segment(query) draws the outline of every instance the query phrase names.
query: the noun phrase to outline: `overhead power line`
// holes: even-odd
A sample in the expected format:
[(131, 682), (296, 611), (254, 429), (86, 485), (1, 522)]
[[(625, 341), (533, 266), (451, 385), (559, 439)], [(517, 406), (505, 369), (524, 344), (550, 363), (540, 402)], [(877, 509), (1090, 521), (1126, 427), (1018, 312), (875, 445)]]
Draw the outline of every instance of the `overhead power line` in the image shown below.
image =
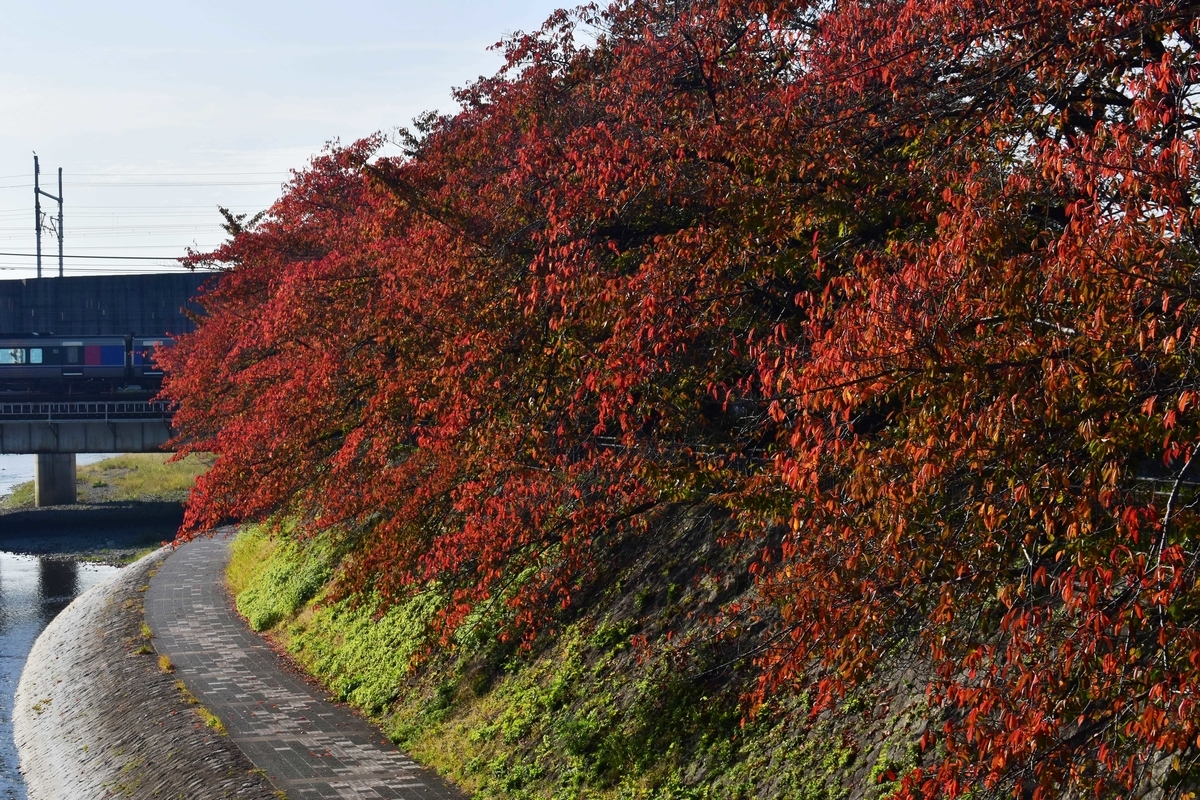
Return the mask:
[(214, 187), (235, 186), (279, 186), (281, 181), (222, 181), (216, 182), (202, 181), (180, 182), (163, 182), (159, 181), (149, 182), (127, 181), (71, 181), (71, 186), (102, 187), (203, 187), (210, 186)]
[[(123, 210), (142, 211), (171, 211), (193, 209), (198, 213), (206, 211), (213, 212), (222, 204), (210, 203), (192, 205), (102, 205), (73, 205), (72, 208), (76, 210), (83, 209), (97, 211)], [(261, 210), (261, 206), (255, 205), (230, 205), (224, 207), (232, 211), (242, 210), (249, 211)], [(25, 209), (4, 209), (1, 213), (26, 213)]]
[[(132, 265), (100, 266), (74, 266), (68, 265), (65, 269), (64, 277), (76, 274), (145, 274), (149, 272), (160, 273), (174, 273), (180, 270), (169, 268), (165, 265), (154, 265), (136, 266)], [(0, 271), (11, 272), (33, 272), (33, 267), (26, 265), (22, 265), (0, 262)], [(207, 274), (213, 270), (198, 270), (203, 274)]]
[[(77, 254), (64, 254), (63, 258), (86, 259), (126, 260), (170, 261), (171, 260), (178, 261), (178, 257), (172, 256), (123, 256), (109, 255)], [(23, 253), (0, 252), (0, 257), (10, 257), (37, 258), (37, 253)]]
[(181, 172), (173, 173), (169, 172), (161, 173), (72, 173), (75, 175), (90, 178), (124, 179), (129, 178), (176, 178), (199, 177), (203, 178), (218, 177), (250, 177), (275, 176), (282, 180), (290, 177), (290, 173), (277, 171), (269, 171), (265, 172)]
[[(203, 181), (181, 182), (162, 182), (114, 181), (110, 182), (98, 181), (71, 181), (70, 186), (75, 187), (112, 187), (116, 188), (127, 187), (234, 187), (263, 186), (280, 186), (282, 181), (227, 181), (213, 182)], [(0, 189), (10, 189), (31, 188), (33, 183), (1, 184)]]
[[(73, 174), (86, 177), (118, 178), (131, 177), (197, 177), (220, 176), (288, 176), (292, 173), (286, 171), (276, 170), (274, 171), (255, 171), (215, 172), (211, 171), (197, 172), (142, 172), (120, 173), (113, 172), (91, 173), (73, 173)], [(27, 178), (27, 172), (22, 174), (4, 175), (0, 176), (0, 180), (10, 180), (20, 178)]]
[[(134, 244), (118, 245), (95, 245), (86, 249), (90, 250), (118, 250), (122, 251), (135, 250), (158, 249), (171, 249), (177, 252), (186, 247), (196, 247), (200, 246), (194, 243), (189, 245), (159, 244), (154, 244), (138, 245)], [(162, 257), (176, 257), (172, 255)]]

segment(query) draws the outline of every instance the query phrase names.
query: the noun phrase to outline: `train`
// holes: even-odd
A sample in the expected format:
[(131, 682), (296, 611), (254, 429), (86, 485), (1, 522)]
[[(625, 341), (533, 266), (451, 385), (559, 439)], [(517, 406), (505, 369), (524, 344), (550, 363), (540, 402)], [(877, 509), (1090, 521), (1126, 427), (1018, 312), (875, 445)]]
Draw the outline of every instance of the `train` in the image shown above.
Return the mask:
[(166, 336), (66, 336), (50, 334), (0, 334), (0, 396), (27, 395), (43, 395), (81, 397), (100, 396), (115, 393), (126, 395), (133, 393), (151, 395), (161, 388), (163, 372), (155, 360), (155, 352), (174, 345), (174, 339)]

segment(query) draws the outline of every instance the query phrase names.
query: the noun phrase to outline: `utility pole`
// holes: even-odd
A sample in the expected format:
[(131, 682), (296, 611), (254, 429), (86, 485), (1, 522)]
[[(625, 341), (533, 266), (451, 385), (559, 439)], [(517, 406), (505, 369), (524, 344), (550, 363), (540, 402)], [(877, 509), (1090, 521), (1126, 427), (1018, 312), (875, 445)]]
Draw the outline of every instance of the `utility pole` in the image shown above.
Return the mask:
[(42, 236), (43, 222), (40, 204), (40, 197), (44, 195), (58, 203), (57, 227), (59, 278), (64, 276), (63, 233), (63, 206), (62, 167), (58, 168), (58, 196), (45, 191), (40, 188), (40, 168), (38, 158), (35, 152), (34, 157), (34, 175), (36, 251), (37, 273), (38, 278), (42, 278)]
[(40, 170), (37, 156), (35, 152), (34, 157), (35, 184), (34, 188), (35, 210), (36, 258), (37, 278), (42, 278), (42, 248), (41, 244), (42, 232), (42, 218), (40, 204), (40, 195), (39, 178)]

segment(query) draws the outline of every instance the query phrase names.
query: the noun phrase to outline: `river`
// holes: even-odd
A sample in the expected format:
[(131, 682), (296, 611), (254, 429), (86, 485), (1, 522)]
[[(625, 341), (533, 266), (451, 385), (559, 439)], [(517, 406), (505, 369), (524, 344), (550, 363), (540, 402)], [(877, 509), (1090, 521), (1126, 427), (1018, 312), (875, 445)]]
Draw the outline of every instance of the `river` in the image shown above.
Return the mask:
[[(25, 799), (26, 793), (18, 768), (18, 761), (13, 739), (11, 714), (15, 689), (29, 651), (40, 632), (75, 597), (118, 569), (109, 565), (83, 562), (51, 555), (27, 555), (0, 550), (0, 799)], [(0, 455), (0, 496), (6, 495), (18, 484), (32, 480), (35, 456), (30, 455)], [(90, 454), (77, 456), (77, 464), (89, 464), (106, 458), (109, 454)], [(0, 516), (0, 527), (5, 520)]]

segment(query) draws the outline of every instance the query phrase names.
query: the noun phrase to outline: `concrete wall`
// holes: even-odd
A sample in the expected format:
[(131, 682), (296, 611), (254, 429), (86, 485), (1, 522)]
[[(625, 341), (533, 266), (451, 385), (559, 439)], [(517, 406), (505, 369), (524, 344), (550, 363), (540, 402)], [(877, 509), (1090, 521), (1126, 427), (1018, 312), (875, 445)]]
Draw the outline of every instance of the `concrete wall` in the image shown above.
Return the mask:
[(63, 335), (157, 335), (185, 333), (194, 330), (194, 325), (184, 312), (185, 308), (197, 313), (200, 309), (192, 300), (205, 282), (216, 279), (213, 273), (181, 273), (51, 278), (0, 281), (0, 333), (53, 333)]

